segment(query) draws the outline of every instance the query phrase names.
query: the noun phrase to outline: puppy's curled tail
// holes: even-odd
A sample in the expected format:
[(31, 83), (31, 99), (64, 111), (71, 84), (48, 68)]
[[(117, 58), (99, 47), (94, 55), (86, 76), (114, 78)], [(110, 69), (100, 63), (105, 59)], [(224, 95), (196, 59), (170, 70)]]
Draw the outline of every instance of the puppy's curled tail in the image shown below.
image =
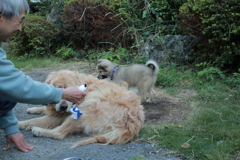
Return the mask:
[(153, 75), (156, 76), (157, 75), (159, 71), (159, 67), (157, 63), (153, 60), (148, 60), (145, 65), (153, 70)]

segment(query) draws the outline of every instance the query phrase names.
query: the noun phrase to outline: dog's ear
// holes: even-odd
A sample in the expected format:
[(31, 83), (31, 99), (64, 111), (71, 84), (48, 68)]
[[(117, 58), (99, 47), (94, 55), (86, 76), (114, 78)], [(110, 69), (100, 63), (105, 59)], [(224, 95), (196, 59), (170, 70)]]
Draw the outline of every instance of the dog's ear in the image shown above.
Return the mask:
[(107, 71), (108, 67), (107, 65), (103, 64), (99, 64), (98, 67), (98, 69), (100, 69), (104, 71)]
[(51, 79), (49, 78), (47, 78), (47, 81), (46, 79), (45, 83), (50, 84), (51, 83)]
[(105, 59), (98, 59), (98, 63), (102, 63)]

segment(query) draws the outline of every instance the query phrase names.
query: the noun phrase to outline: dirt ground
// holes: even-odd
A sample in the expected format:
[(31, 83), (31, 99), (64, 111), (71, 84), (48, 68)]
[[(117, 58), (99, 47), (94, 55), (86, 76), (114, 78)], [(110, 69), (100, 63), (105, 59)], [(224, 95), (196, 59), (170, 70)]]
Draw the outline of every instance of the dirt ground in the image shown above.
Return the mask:
[[(74, 155), (81, 158), (82, 160), (89, 159), (94, 159), (98, 160), (109, 159), (117, 160), (128, 159), (137, 155), (143, 155), (143, 160), (179, 160), (180, 158), (176, 158), (174, 155), (166, 157), (159, 152), (158, 154), (155, 154), (155, 150), (151, 144), (145, 142), (139, 144), (135, 142), (120, 146), (109, 145), (105, 146), (101, 146), (97, 144), (93, 144), (82, 147), (80, 147), (73, 151), (69, 149), (69, 141), (74, 141), (77, 139), (81, 138), (80, 136), (72, 135), (63, 140), (55, 140), (46, 138), (38, 137), (33, 137), (30, 131), (22, 131), (29, 143), (35, 146), (34, 150), (27, 153), (22, 154), (20, 151), (16, 151), (16, 148), (12, 147), (9, 151), (0, 151), (0, 159), (6, 160), (17, 159), (21, 160), (24, 159), (33, 159), (40, 160), (45, 159), (60, 160), (64, 158), (69, 157)], [(186, 118), (186, 114), (191, 110), (192, 104), (188, 102), (184, 101), (184, 99), (195, 95), (194, 91), (186, 90), (181, 90), (177, 96), (169, 96), (164, 89), (156, 88), (155, 89), (156, 93), (156, 97), (152, 103), (143, 103), (144, 108), (145, 112), (146, 122), (144, 123), (176, 123), (183, 122)], [(79, 72), (91, 74), (96, 76), (97, 72), (95, 66), (83, 62), (76, 65), (64, 66), (52, 68), (47, 68), (30, 71), (22, 71), (27, 75), (38, 81), (44, 82), (47, 76), (50, 72), (55, 71), (62, 69), (78, 70)], [(16, 117), (20, 120), (24, 120), (37, 117), (40, 115), (32, 115), (26, 114), (26, 109), (30, 107), (34, 107), (34, 105), (26, 104), (18, 104), (15, 111)], [(4, 148), (5, 142), (5, 138), (1, 135), (4, 134), (1, 130), (0, 133), (0, 147)], [(100, 152), (104, 152), (101, 158)], [(95, 148), (93, 153), (92, 148)], [(79, 155), (76, 153), (82, 153)], [(114, 156), (111, 158), (109, 156)], [(48, 149), (51, 148), (51, 151)], [(164, 148), (162, 151), (164, 152)]]

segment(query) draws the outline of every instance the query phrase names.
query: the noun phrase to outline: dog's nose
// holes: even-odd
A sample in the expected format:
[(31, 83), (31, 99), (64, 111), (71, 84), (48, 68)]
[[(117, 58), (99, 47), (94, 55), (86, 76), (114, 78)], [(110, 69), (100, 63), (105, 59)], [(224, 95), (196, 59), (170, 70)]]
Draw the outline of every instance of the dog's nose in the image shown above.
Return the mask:
[(62, 102), (64, 103), (61, 103), (60, 107), (60, 111), (66, 111), (68, 107), (68, 104), (66, 102)]

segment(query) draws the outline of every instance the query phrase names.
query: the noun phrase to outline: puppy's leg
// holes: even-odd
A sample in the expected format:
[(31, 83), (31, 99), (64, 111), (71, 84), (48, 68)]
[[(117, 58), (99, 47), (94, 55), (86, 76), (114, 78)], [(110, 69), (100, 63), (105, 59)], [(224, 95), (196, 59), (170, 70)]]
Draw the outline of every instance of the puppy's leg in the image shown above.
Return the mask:
[(41, 106), (43, 107), (35, 107), (29, 108), (25, 111), (29, 114), (46, 114), (46, 106)]
[(24, 121), (19, 121), (18, 124), (19, 129), (25, 129), (29, 130), (34, 126), (40, 127), (43, 128), (53, 128), (61, 124), (63, 120), (60, 120), (59, 118), (51, 116), (43, 116), (45, 117), (34, 118), (36, 119), (31, 119)]
[(127, 89), (128, 89), (128, 85), (129, 86), (127, 82), (126, 81), (118, 80), (116, 81), (115, 82), (115, 83)]
[(79, 125), (79, 120), (72, 119), (71, 117), (68, 117), (61, 125), (53, 129), (45, 129), (38, 127), (34, 127), (33, 126), (32, 131), (35, 136), (40, 136), (47, 137), (55, 139), (63, 139), (70, 133), (75, 131)]
[[(147, 98), (147, 96), (146, 96), (149, 90), (151, 89), (153, 82), (151, 78), (146, 78), (142, 79), (142, 80), (138, 82), (137, 86), (139, 93), (141, 97), (141, 102), (145, 102)], [(151, 97), (149, 101), (148, 99), (148, 102), (151, 102)]]
[(155, 97), (155, 93), (156, 93), (154, 89), (153, 90), (153, 86), (149, 91), (149, 95), (150, 95), (148, 99), (147, 98), (146, 102), (151, 103)]

